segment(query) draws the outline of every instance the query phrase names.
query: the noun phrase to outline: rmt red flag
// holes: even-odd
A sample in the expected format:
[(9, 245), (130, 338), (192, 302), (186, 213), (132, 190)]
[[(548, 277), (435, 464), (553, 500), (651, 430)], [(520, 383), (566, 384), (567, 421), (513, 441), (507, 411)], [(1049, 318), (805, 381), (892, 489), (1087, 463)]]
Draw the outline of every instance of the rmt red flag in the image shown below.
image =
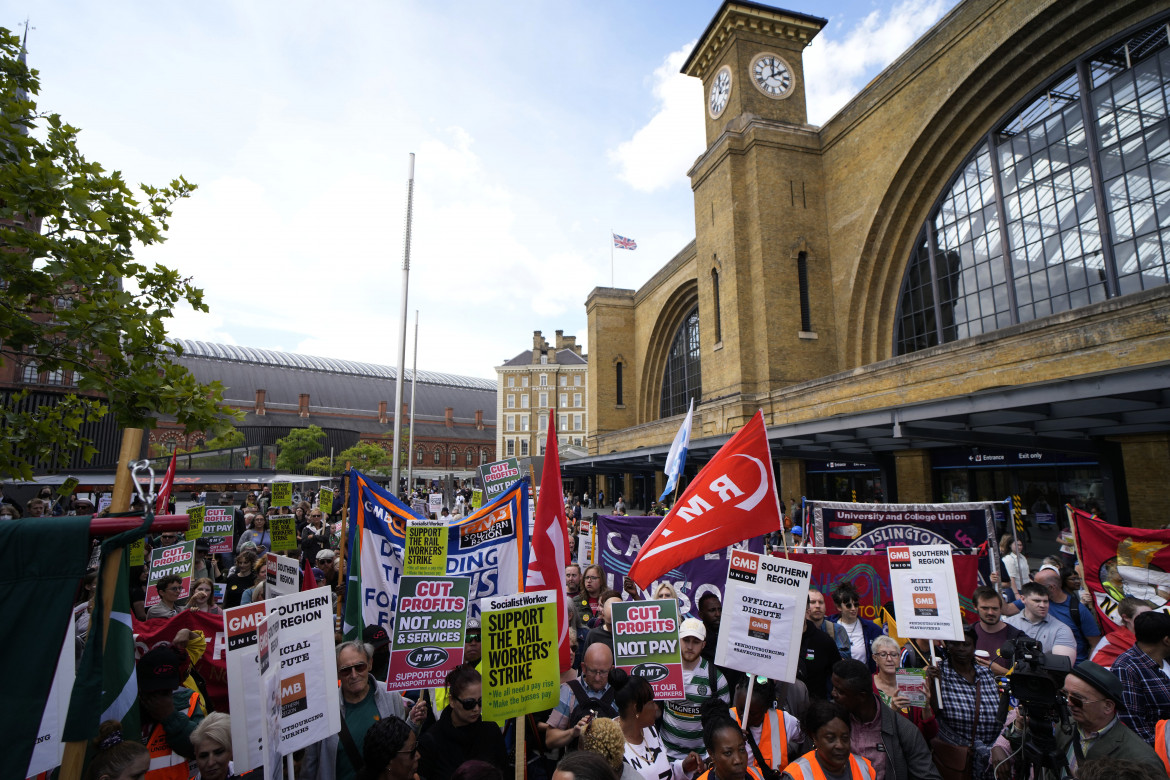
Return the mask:
[(654, 580), (679, 565), (718, 549), (754, 537), (780, 530), (782, 520), (762, 412), (758, 412), (747, 425), (732, 437), (700, 472), (642, 547), (629, 571), (629, 576), (644, 590)]
[(566, 516), (561, 478), (554, 411), (550, 409), (546, 449), (532, 535), (532, 551), (526, 576), (525, 590), (552, 589), (557, 595), (557, 605), (560, 670), (570, 669), (572, 661), (566, 614), (565, 593), (566, 589), (565, 568), (569, 561), (568, 521)]

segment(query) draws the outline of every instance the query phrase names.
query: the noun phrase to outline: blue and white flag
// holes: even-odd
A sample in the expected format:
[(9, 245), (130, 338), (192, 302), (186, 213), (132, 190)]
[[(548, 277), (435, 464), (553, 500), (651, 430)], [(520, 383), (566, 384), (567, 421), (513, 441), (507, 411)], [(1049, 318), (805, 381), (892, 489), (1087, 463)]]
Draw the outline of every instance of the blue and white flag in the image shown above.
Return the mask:
[(664, 501), (667, 495), (674, 490), (685, 465), (689, 444), (693, 415), (693, 399), (692, 397), (687, 415), (673, 441), (666, 460), (664, 471), (668, 478), (664, 491), (659, 501)]

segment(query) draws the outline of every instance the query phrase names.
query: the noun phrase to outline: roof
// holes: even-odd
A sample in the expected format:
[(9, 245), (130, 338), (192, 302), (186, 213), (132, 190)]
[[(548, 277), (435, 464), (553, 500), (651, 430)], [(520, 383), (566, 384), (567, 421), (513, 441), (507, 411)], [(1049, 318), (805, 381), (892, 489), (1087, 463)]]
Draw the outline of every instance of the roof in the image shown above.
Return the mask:
[[(548, 366), (563, 365), (569, 366), (576, 365), (587, 365), (587, 360), (573, 349), (565, 348), (556, 351), (556, 363), (549, 363)], [(532, 362), (532, 354), (533, 350), (529, 349), (522, 352), (515, 357), (505, 362), (502, 367), (509, 367), (537, 365)]]

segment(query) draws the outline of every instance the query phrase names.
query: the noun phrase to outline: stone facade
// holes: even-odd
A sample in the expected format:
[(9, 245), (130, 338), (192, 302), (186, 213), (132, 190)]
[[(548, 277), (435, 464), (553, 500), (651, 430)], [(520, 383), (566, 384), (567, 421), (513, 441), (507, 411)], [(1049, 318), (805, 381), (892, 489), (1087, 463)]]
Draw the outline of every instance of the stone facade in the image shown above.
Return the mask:
[(587, 396), (592, 390), (588, 359), (574, 336), (566, 336), (559, 329), (551, 346), (538, 330), (534, 332), (532, 348), (521, 353), (497, 367), (496, 451), (500, 458), (513, 457), (523, 458), (543, 455), (546, 447), (549, 412), (553, 409), (558, 438), (558, 451), (569, 457), (584, 452), (584, 438), (588, 429)]

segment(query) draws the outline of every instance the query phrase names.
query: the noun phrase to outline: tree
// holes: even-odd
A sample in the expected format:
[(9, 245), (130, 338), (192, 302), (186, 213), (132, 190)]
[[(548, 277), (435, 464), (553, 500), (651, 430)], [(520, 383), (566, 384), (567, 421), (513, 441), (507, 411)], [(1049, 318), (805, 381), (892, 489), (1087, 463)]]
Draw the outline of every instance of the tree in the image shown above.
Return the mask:
[(322, 442), (326, 435), (323, 429), (315, 425), (311, 425), (306, 428), (293, 429), (290, 433), (276, 442), (277, 447), (276, 470), (281, 471), (295, 472), (303, 470), (313, 454), (322, 449)]
[(319, 457), (305, 465), (305, 471), (310, 474), (319, 475), (337, 476), (344, 472), (346, 462), (350, 462), (353, 467), (365, 474), (384, 475), (390, 473), (390, 454), (380, 446), (371, 442), (361, 442), (342, 451), (333, 458), (332, 468), (329, 457)]
[(153, 428), (159, 416), (171, 416), (188, 431), (218, 432), (233, 414), (222, 409), (222, 384), (204, 385), (174, 359), (182, 350), (167, 338), (166, 323), (177, 305), (207, 312), (202, 291), (176, 271), (157, 264), (152, 269), (134, 261), (133, 248), (162, 243), (175, 202), (188, 196), (196, 188), (181, 177), (162, 187), (143, 185), (132, 191), (118, 171), (109, 172), (84, 157), (77, 146), (78, 131), (55, 114), (40, 112), (31, 97), (39, 91), (38, 75), (24, 64), (19, 39), (0, 27), (0, 255), (0, 361), (63, 379), (68, 371), (80, 394), (63, 394), (55, 404), (31, 405), (26, 393), (7, 394), (0, 401), (0, 477), (30, 478), (35, 464), (56, 452), (80, 451), (86, 461), (96, 454), (91, 442), (79, 433), (82, 423), (112, 412), (120, 426)]
[(243, 446), (245, 441), (244, 434), (232, 426), (218, 436), (205, 441), (202, 450), (212, 450), (238, 448)]

